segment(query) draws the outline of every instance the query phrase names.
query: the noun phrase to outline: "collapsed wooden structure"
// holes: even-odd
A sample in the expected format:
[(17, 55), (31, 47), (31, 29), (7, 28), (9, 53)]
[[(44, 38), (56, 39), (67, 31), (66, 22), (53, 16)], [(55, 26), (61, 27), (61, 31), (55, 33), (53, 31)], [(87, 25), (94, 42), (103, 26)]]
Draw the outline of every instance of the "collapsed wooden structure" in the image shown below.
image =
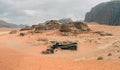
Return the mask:
[(77, 43), (75, 42), (76, 43), (64, 44), (65, 45), (57, 43), (44, 51), (42, 51), (42, 54), (53, 54), (55, 49), (58, 49), (59, 48), (63, 50), (71, 50), (76, 51), (77, 49)]

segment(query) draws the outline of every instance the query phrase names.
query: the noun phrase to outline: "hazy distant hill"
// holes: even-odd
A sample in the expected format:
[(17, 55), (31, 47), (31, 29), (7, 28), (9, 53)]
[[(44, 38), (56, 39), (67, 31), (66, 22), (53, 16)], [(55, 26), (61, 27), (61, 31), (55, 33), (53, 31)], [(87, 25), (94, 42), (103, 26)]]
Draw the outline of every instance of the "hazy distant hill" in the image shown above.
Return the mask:
[(14, 28), (22, 28), (26, 25), (19, 24), (21, 25), (11, 24), (13, 23), (7, 23), (6, 21), (2, 20), (0, 20), (0, 29), (1, 27)]
[(66, 18), (64, 19), (60, 19), (59, 22), (64, 23), (72, 22), (74, 21), (70, 18)]
[(92, 10), (86, 14), (85, 21), (90, 22), (97, 22), (102, 24), (113, 25), (120, 25), (120, 0), (111, 0), (111, 1), (103, 3), (100, 4), (92, 8)]
[[(65, 18), (63, 19), (59, 19), (58, 21), (62, 23), (74, 22), (73, 21), (71, 18)], [(49, 20), (44, 23), (46, 23), (52, 20)]]

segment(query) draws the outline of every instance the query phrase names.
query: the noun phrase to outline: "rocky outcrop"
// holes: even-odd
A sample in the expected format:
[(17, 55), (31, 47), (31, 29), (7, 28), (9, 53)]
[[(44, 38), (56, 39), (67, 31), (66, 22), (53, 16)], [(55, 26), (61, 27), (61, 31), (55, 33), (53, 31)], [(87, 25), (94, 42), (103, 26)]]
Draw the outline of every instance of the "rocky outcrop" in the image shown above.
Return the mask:
[(70, 32), (75, 34), (82, 33), (90, 31), (90, 28), (87, 26), (88, 25), (82, 22), (69, 22), (71, 23), (62, 24), (62, 25), (60, 29), (61, 32)]
[(85, 17), (85, 21), (90, 22), (97, 22), (101, 24), (114, 25), (120, 25), (120, 1), (118, 0), (113, 0), (115, 1), (111, 1), (103, 3), (102, 3), (98, 5), (93, 8), (92, 9), (91, 11), (87, 13)]
[(43, 31), (50, 30), (60, 29), (61, 25), (62, 24), (58, 21), (56, 20), (52, 20), (46, 23), (41, 23), (37, 25), (32, 25), (32, 28), (35, 29), (35, 33), (42, 33)]
[(31, 27), (27, 27), (23, 29), (26, 30), (24, 29), (29, 30), (30, 30), (30, 29), (34, 31), (36, 33), (43, 33), (44, 31), (51, 30), (56, 30), (56, 29), (63, 33), (70, 33), (75, 34), (82, 33), (90, 31), (90, 29), (87, 24), (86, 24), (82, 22), (72, 22), (66, 23), (62, 23), (57, 20), (52, 20), (46, 23), (42, 23), (37, 25), (32, 25)]
[(41, 33), (46, 30), (46, 25), (43, 23), (40, 24), (35, 26), (34, 29), (35, 29), (34, 32), (37, 33)]
[(62, 24), (58, 21), (56, 20), (52, 20), (47, 23), (46, 24), (46, 29), (48, 30), (59, 29), (61, 25)]

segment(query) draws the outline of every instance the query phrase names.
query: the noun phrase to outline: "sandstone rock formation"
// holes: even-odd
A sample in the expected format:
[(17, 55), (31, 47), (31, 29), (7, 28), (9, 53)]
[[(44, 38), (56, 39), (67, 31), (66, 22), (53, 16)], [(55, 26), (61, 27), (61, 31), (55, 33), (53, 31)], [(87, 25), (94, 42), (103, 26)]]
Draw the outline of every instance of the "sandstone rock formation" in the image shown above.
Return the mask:
[(36, 33), (43, 33), (44, 31), (51, 30), (56, 30), (56, 29), (63, 33), (70, 33), (75, 34), (82, 33), (90, 31), (90, 28), (87, 26), (88, 25), (82, 22), (72, 22), (66, 23), (62, 23), (57, 20), (52, 20), (46, 23), (42, 23), (37, 25), (32, 25), (31, 27), (27, 27), (23, 29), (20, 30), (30, 30), (30, 29)]
[(34, 27), (35, 31), (35, 33), (42, 33), (45, 29), (46, 31), (46, 25), (44, 23), (40, 23), (42, 24), (39, 24)]
[(61, 23), (59, 21), (55, 20), (52, 20), (46, 23), (41, 23), (37, 25), (32, 25), (32, 28), (35, 29), (35, 33), (41, 33), (46, 30), (50, 30), (59, 29), (61, 27)]
[(58, 21), (56, 20), (52, 20), (47, 23), (46, 24), (46, 29), (48, 30), (59, 29), (61, 25), (62, 24)]
[(93, 8), (92, 9), (91, 11), (86, 14), (85, 21), (90, 22), (97, 22), (102, 24), (113, 25), (120, 25), (120, 0), (113, 0), (115, 1), (111, 1), (103, 3), (102, 3), (98, 5)]
[(90, 28), (87, 26), (88, 25), (82, 22), (71, 22), (69, 23), (62, 24), (61, 28), (60, 29), (61, 32), (66, 32), (77, 33), (81, 33), (90, 31)]

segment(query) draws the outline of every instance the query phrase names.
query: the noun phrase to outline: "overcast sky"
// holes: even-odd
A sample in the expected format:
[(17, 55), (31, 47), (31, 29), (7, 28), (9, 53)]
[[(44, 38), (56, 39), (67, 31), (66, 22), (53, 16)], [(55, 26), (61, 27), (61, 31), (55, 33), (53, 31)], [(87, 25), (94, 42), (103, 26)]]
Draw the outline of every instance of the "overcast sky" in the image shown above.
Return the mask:
[(91, 8), (100, 3), (103, 2), (110, 1), (108, 0), (0, 0), (0, 19), (2, 19), (6, 21), (11, 23), (22, 24), (37, 24), (37, 23), (52, 19), (70, 18), (71, 18), (75, 20), (82, 19), (80, 20), (84, 19), (86, 12), (90, 11)]

